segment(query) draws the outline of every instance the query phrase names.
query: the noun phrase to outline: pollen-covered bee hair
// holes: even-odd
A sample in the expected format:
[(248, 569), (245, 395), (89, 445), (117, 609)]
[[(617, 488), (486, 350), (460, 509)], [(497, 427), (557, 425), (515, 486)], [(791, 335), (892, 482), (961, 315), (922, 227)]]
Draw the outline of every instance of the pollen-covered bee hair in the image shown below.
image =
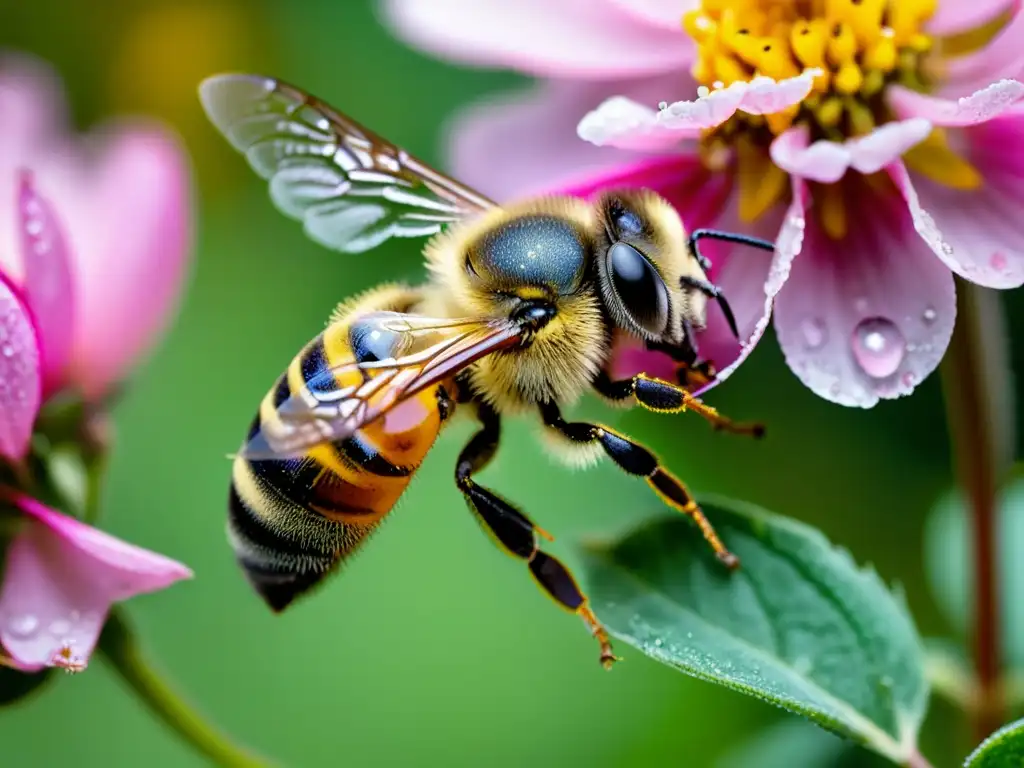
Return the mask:
[[(608, 190), (593, 201), (551, 195), (502, 207), (435, 170), (318, 99), (278, 80), (248, 75), (219, 75), (203, 82), (200, 97), (213, 123), (269, 184), (272, 200), (283, 213), (301, 221), (312, 240), (344, 253), (364, 253), (391, 238), (432, 236), (425, 249), (429, 280), (420, 286), (383, 286), (341, 306), (323, 331), (300, 351), (264, 397), (234, 464), (229, 501), (229, 539), (253, 588), (277, 611), (318, 584), (363, 543), (398, 501), (438, 435), (456, 410), (476, 417), (480, 427), (459, 455), (454, 478), (472, 513), (506, 552), (524, 563), (553, 601), (581, 617), (599, 643), (604, 666), (615, 660), (608, 637), (567, 567), (540, 548), (547, 534), (514, 505), (474, 480), (498, 450), (503, 415), (530, 412), (563, 449), (572, 447), (578, 460), (606, 456), (627, 473), (643, 479), (665, 503), (694, 520), (720, 561), (737, 565), (684, 485), (646, 448), (603, 424), (565, 421), (561, 411), (589, 389), (611, 402), (632, 403), (663, 413), (693, 410), (719, 429), (759, 436), (761, 426), (732, 423), (689, 392), (715, 373), (696, 347), (694, 330), (705, 326), (708, 299), (717, 300), (735, 330), (735, 322), (720, 290), (707, 279), (710, 265), (697, 249), (700, 238), (719, 238), (772, 251), (773, 244), (736, 234), (701, 229), (688, 234), (673, 206), (650, 190)], [(668, 382), (640, 374), (616, 381), (609, 372), (612, 343), (621, 335), (634, 337), (678, 361), (677, 381)]]

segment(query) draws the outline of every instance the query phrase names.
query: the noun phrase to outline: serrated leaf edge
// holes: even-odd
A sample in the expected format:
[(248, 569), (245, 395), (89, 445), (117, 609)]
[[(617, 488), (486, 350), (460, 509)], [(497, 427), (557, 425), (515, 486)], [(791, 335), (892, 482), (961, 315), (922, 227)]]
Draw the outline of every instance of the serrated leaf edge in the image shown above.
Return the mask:
[[(797, 700), (787, 696), (770, 697), (754, 687), (732, 680), (724, 673), (718, 677), (676, 660), (660, 650), (637, 641), (633, 636), (608, 627), (608, 631), (614, 636), (652, 657), (695, 678), (718, 684), (805, 717), (822, 727), (864, 744), (895, 763), (905, 762), (916, 749), (916, 727), (911, 718), (903, 717), (900, 711), (896, 712), (897, 726), (902, 738), (898, 740), (842, 700), (838, 699), (804, 676), (791, 666), (736, 637), (729, 635), (730, 640), (749, 650), (752, 655), (783, 670), (821, 693), (821, 699), (831, 706), (853, 725), (853, 729), (837, 728), (817, 711), (808, 708)], [(656, 598), (677, 610), (688, 614), (692, 612), (655, 590), (651, 592)], [(637, 583), (649, 588), (653, 586), (632, 574), (634, 573), (615, 567)], [(716, 627), (711, 625), (712, 630), (722, 632)]]
[(975, 748), (967, 758), (964, 763), (964, 768), (971, 768), (972, 763), (981, 756), (981, 753), (990, 747), (995, 742), (1012, 733), (1019, 730), (1024, 737), (1024, 719), (1020, 719), (1007, 724), (997, 730), (990, 735)]

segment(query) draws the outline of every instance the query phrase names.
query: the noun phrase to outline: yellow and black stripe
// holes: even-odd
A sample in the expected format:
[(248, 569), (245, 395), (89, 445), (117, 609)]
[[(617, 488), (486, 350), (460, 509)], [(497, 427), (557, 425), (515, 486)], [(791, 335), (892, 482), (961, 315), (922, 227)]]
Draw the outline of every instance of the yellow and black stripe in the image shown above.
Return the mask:
[[(435, 440), (450, 407), (443, 385), (425, 390), (347, 439), (314, 447), (299, 459), (253, 461), (240, 457), (235, 459), (229, 501), (229, 536), (238, 559), (252, 585), (274, 611), (279, 611), (319, 582), (366, 539), (395, 504)], [(341, 377), (321, 374), (356, 359), (351, 343), (359, 335), (345, 318), (338, 318), (295, 357), (288, 369), (265, 397), (249, 432), (250, 440), (266, 422), (278, 419), (277, 407), (316, 377), (319, 388), (342, 388), (359, 382), (346, 379), (362, 376), (356, 371)]]

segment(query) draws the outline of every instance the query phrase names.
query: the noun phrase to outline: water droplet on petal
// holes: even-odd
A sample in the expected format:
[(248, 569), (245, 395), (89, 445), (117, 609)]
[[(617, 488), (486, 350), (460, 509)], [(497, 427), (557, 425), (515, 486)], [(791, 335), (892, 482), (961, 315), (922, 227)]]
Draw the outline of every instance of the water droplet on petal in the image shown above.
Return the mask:
[(0, 348), (0, 352), (4, 357), (9, 358), (13, 357), (15, 353), (15, 349), (11, 344), (7, 343), (8, 344), (3, 344), (2, 348)]
[(31, 614), (24, 614), (11, 617), (6, 624), (8, 631), (14, 636), (23, 639), (29, 639), (34, 635), (39, 625), (39, 621), (37, 617)]
[(1008, 264), (1008, 260), (1005, 254), (1001, 252), (994, 252), (990, 257), (989, 263), (994, 270), (1001, 271), (1005, 270)]
[(910, 372), (905, 372), (901, 378), (902, 383), (907, 387), (913, 387), (916, 382), (916, 377), (914, 373)]
[(854, 357), (859, 367), (869, 376), (880, 379), (893, 375), (903, 360), (906, 350), (906, 342), (902, 334), (895, 324), (884, 318), (876, 317), (863, 320), (857, 325), (852, 334), (851, 345)]
[(929, 306), (923, 311), (922, 318), (926, 324), (930, 324), (934, 322), (937, 318), (937, 312), (933, 307)]
[(658, 109), (662, 111), (667, 109), (668, 107), (668, 102), (664, 101), (660, 101), (658, 104)]
[(954, 251), (953, 247), (950, 243), (943, 241), (940, 246), (943, 253), (949, 256), (953, 255)]
[(812, 351), (820, 348), (824, 345), (828, 338), (828, 333), (827, 328), (824, 322), (821, 318), (813, 317), (807, 317), (800, 324), (801, 331), (806, 349)]

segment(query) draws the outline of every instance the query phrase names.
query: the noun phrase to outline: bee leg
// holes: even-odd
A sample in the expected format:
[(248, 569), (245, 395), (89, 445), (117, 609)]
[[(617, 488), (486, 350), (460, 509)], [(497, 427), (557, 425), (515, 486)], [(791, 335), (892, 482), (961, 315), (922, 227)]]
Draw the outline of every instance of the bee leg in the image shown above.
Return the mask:
[(667, 504), (693, 519), (718, 559), (730, 568), (736, 568), (739, 564), (738, 558), (726, 549), (709, 521), (684, 484), (661, 465), (658, 459), (651, 451), (622, 434), (602, 425), (583, 422), (565, 422), (557, 405), (549, 402), (541, 405), (541, 415), (546, 426), (556, 430), (571, 441), (579, 443), (599, 443), (610, 458), (622, 469), (629, 474), (645, 478), (648, 483)]
[(677, 413), (690, 410), (705, 418), (715, 429), (737, 434), (751, 435), (756, 438), (764, 437), (765, 429), (763, 424), (735, 422), (723, 416), (714, 408), (704, 403), (681, 386), (640, 373), (629, 379), (612, 381), (606, 372), (602, 371), (595, 380), (593, 385), (600, 394), (612, 400), (621, 400), (632, 397), (641, 405), (649, 410), (661, 413)]
[(567, 568), (559, 560), (539, 550), (538, 535), (550, 541), (552, 537), (534, 524), (513, 505), (488, 489), (477, 484), (470, 476), (486, 467), (496, 451), (500, 435), (500, 418), (489, 406), (481, 405), (478, 411), (482, 426), (460, 453), (455, 474), (456, 484), (465, 497), (470, 508), (486, 531), (509, 555), (526, 562), (533, 577), (546, 593), (561, 606), (580, 617), (600, 645), (600, 662), (608, 670), (617, 659), (613, 652), (608, 634), (593, 612), (586, 597)]
[[(682, 345), (673, 345), (660, 342), (647, 342), (646, 348), (655, 351), (668, 355), (677, 364), (676, 371), (676, 379), (678, 384), (688, 389), (694, 389), (710, 383), (718, 373), (711, 362), (700, 360), (695, 346), (691, 340)], [(687, 330), (687, 339), (692, 339), (692, 330)], [(689, 328), (689, 324), (684, 322), (684, 328)]]

